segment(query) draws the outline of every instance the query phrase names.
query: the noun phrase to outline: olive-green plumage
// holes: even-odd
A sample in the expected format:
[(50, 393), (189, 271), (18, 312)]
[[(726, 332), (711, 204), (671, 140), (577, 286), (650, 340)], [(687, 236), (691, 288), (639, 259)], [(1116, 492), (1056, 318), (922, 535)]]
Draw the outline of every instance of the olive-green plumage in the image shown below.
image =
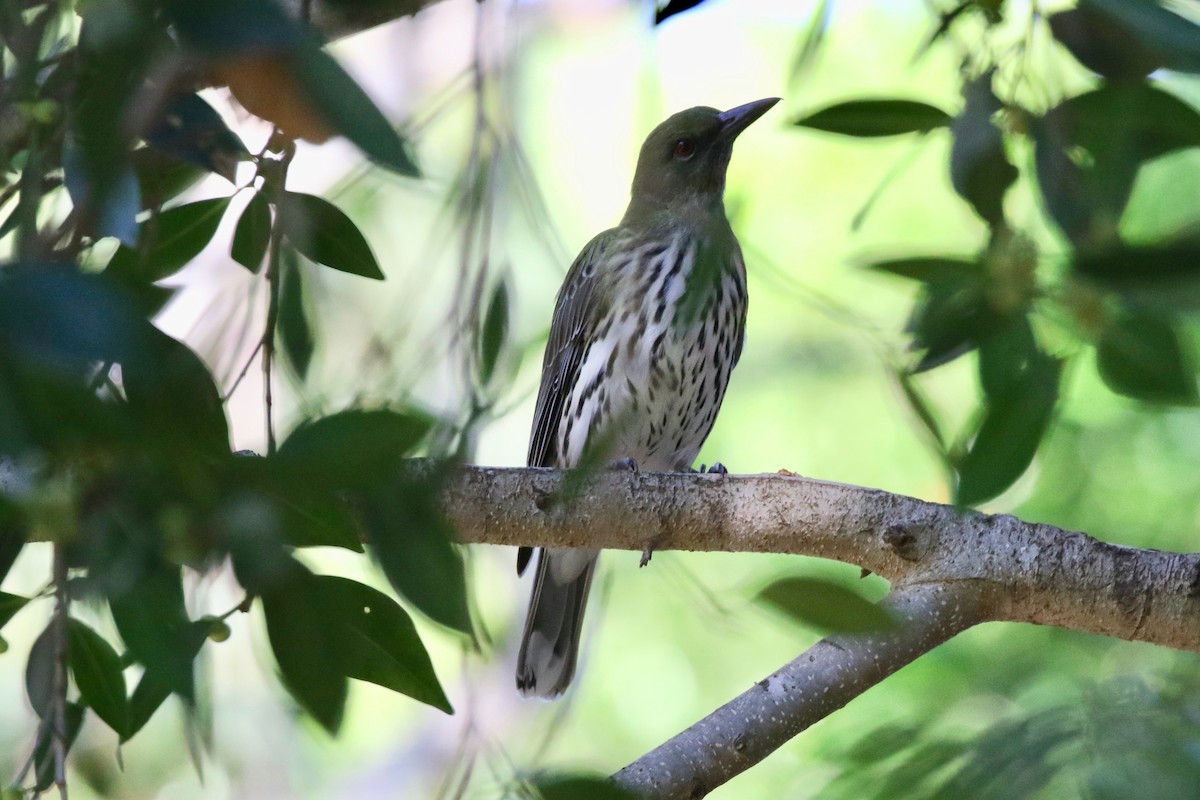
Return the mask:
[[(645, 471), (689, 470), (716, 418), (731, 372), (741, 353), (747, 301), (744, 262), (724, 211), (722, 191), (735, 137), (778, 101), (771, 97), (724, 112), (702, 106), (677, 113), (651, 131), (641, 150), (627, 210), (619, 225), (596, 236), (576, 258), (558, 295), (545, 357), (528, 456), (529, 466), (574, 467), (588, 456), (609, 460), (631, 458)], [(563, 692), (574, 674), (584, 610), (599, 551), (587, 549), (539, 550), (536, 575), (518, 660), (517, 684), (522, 693), (551, 698)], [(523, 547), (517, 569), (523, 572), (531, 553)]]

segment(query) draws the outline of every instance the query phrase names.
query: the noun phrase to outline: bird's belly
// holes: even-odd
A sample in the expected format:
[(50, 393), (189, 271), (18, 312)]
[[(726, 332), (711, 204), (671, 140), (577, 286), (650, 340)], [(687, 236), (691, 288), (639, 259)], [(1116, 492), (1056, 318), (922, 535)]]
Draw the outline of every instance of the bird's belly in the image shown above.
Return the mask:
[(567, 433), (562, 451), (570, 464), (579, 463), (587, 446), (600, 448), (598, 456), (603, 462), (631, 456), (643, 471), (684, 471), (692, 465), (713, 423), (725, 391), (730, 367), (719, 365), (710, 348), (718, 342), (707, 319), (682, 329), (667, 323), (648, 326), (641, 335), (636, 330), (618, 331), (608, 340), (620, 343), (614, 347), (597, 343), (589, 351), (567, 408), (583, 411)]

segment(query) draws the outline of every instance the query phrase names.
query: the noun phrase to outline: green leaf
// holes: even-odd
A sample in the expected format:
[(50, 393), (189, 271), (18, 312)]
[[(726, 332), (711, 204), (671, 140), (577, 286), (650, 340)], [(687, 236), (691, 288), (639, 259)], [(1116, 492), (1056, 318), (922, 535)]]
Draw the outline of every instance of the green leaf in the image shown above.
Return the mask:
[(315, 579), (311, 572), (294, 560), (289, 560), (287, 578), (276, 583), (262, 598), (269, 639), (286, 687), (302, 708), (330, 733), (335, 735), (341, 724), (348, 692), (348, 682), (342, 667), (343, 654), (338, 650), (341, 644), (339, 632), (327, 623), (327, 610), (323, 605), (321, 596), (314, 592)]
[(289, 436), (272, 459), (281, 470), (290, 471), (332, 488), (365, 488), (387, 480), (397, 467), (400, 459), (413, 449), (429, 430), (432, 421), (423, 415), (386, 410), (369, 410), (355, 409), (341, 412), (301, 425)]
[(51, 707), (53, 696), (53, 681), (55, 669), (55, 649), (53, 635), (54, 622), (51, 622), (36, 639), (30, 650), (26, 666), (25, 680), (26, 692), (31, 706), (40, 719), (45, 719)]
[(293, 250), (285, 247), (280, 259), (279, 334), (283, 347), (283, 351), (301, 381), (305, 379), (314, 350), (313, 332), (308, 320), (304, 298), (304, 282), (306, 275)]
[(858, 137), (881, 137), (919, 132), (924, 133), (950, 124), (951, 118), (949, 114), (931, 105), (916, 101), (889, 99), (872, 99), (846, 102), (827, 107), (794, 121), (793, 125)]
[(68, 656), (72, 674), (84, 702), (119, 735), (125, 736), (128, 730), (130, 719), (126, 687), (120, 657), (106, 640), (84, 623), (70, 617), (67, 621)]
[(1031, 324), (1027, 315), (1012, 315), (1001, 320), (979, 346), (979, 364), (980, 384), (986, 396), (990, 398), (1007, 397), (1021, 392), (1026, 383), (1035, 378), (1041, 361), (1045, 357), (1038, 349)]
[(1145, 315), (1135, 315), (1122, 318), (1106, 329), (1097, 347), (1097, 367), (1104, 382), (1116, 393), (1144, 401), (1191, 405), (1199, 400), (1194, 366), (1185, 352), (1176, 328), (1162, 318)]
[(1189, 19), (1166, 9), (1157, 3), (1144, 0), (1133, 2), (1129, 0), (1081, 0), (1080, 6), (1098, 11), (1118, 23), (1129, 32), (1136, 44), (1156, 54), (1166, 68), (1183, 72), (1200, 73), (1200, 27)]
[(408, 614), (391, 598), (375, 589), (352, 580), (333, 576), (316, 576), (311, 589), (313, 596), (329, 615), (330, 624), (339, 635), (340, 645), (337, 650), (343, 672), (348, 677), (377, 684), (449, 713), (453, 711), (437, 678), (428, 655)]
[[(39, 726), (38, 735), (34, 751), (34, 761), (36, 781), (34, 788), (35, 792), (44, 792), (54, 785), (56, 777), (56, 757), (53, 732), (50, 725)], [(67, 753), (73, 745), (81, 728), (85, 714), (85, 708), (77, 703), (68, 701), (65, 706), (66, 735), (65, 740)]]
[(819, 0), (811, 15), (809, 22), (803, 33), (799, 47), (789, 69), (788, 85), (795, 87), (810, 70), (817, 58), (829, 27), (832, 9), (829, 0)]
[(953, 139), (950, 164), (951, 181), (957, 193), (969, 202), (983, 220), (994, 228), (1003, 225), (1003, 199), (1007, 189), (1017, 180), (1017, 170), (1006, 158), (1002, 133), (992, 122), (992, 117), (1003, 107), (992, 91), (993, 68), (964, 86), (965, 106), (950, 126)]
[(290, 244), (309, 260), (337, 270), (382, 281), (384, 276), (364, 236), (350, 218), (330, 202), (314, 195), (286, 191), (278, 207), (279, 221)]
[(170, 98), (157, 118), (149, 126), (144, 136), (150, 147), (221, 176), (231, 183), (236, 183), (236, 168), (239, 161), (252, 158), (242, 141), (225, 123), (220, 114), (199, 95), (192, 93), (180, 93)]
[(947, 363), (974, 348), (992, 324), (993, 313), (988, 305), (983, 280), (983, 270), (979, 269), (973, 281), (951, 281), (925, 284), (907, 326), (913, 336), (912, 349), (924, 352), (912, 372), (920, 372)]
[(139, 225), (139, 245), (136, 250), (123, 245), (114, 254), (106, 269), (106, 273), (134, 283), (152, 283), (174, 274), (194, 259), (214, 237), (220, 222), (229, 204), (229, 197), (224, 197), (193, 202), (164, 211)]
[(240, 215), (231, 244), (231, 258), (254, 274), (259, 272), (269, 244), (272, 220), (269, 201), (265, 194), (260, 191), (255, 193)]
[(1109, 245), (1115, 237), (1118, 222), (1128, 201), (1140, 166), (1145, 162), (1182, 149), (1200, 146), (1200, 113), (1176, 97), (1145, 83), (1107, 85), (1063, 101), (1032, 124), (1039, 187), (1050, 216), (1076, 246)]
[(983, 267), (976, 262), (960, 258), (929, 256), (883, 260), (866, 264), (867, 268), (905, 278), (931, 284), (952, 283), (963, 284), (980, 281)]
[(158, 682), (190, 703), (195, 699), (193, 661), (199, 646), (195, 640), (185, 608), (181, 568), (163, 563), (146, 571), (122, 593), (109, 595), (109, 603), (118, 632), (135, 659), (146, 667), (147, 672), (153, 673)]
[(1128, 28), (1117, 23), (1113, 18), (1089, 6), (1085, 3), (1076, 8), (1052, 14), (1048, 20), (1053, 35), (1084, 66), (1110, 80), (1121, 81), (1133, 81), (1142, 79), (1161, 66), (1161, 59), (1129, 35)]
[(846, 633), (861, 633), (892, 629), (897, 625), (895, 619), (882, 607), (867, 600), (841, 584), (814, 578), (791, 576), (778, 579), (760, 591), (756, 599), (780, 610), (795, 620), (829, 632)]
[(297, 54), (297, 77), (309, 91), (314, 105), (336, 130), (347, 138), (375, 162), (401, 175), (418, 177), (420, 172), (405, 143), (383, 114), (362, 89), (329, 54), (314, 44), (303, 46)]
[(467, 604), (464, 569), (461, 557), (451, 543), (452, 531), (438, 504), (441, 476), (429, 479), (412, 479), (401, 477), (370, 492), (362, 503), (362, 520), (368, 531), (372, 552), (392, 586), (404, 597), (433, 620), (472, 636), (472, 626)]
[[(122, 738), (122, 742), (127, 741), (139, 733), (155, 713), (172, 693), (170, 686), (162, 677), (161, 670), (147, 668), (143, 674), (130, 698), (130, 723), (126, 732)], [(189, 623), (186, 638), (190, 646), (189, 666), (199, 652), (211, 628), (211, 622), (201, 620)]]
[(507, 285), (505, 281), (501, 281), (497, 286), (489, 304), (483, 322), (480, 341), (480, 377), (485, 385), (490, 381), (508, 333), (509, 325), (509, 305)]
[(981, 424), (969, 450), (957, 466), (959, 478), (955, 499), (957, 505), (972, 506), (993, 498), (1011, 486), (1029, 466), (1049, 425), (1059, 394), (1061, 362), (1039, 352), (1029, 363), (1023, 381), (1005, 393), (988, 397)]
[(533, 786), (540, 794), (542, 800), (636, 800), (637, 795), (615, 784), (610, 777), (599, 775), (567, 774), (541, 775), (533, 781)]
[(18, 595), (2, 592), (0, 592), (0, 628), (7, 624), (15, 614), (23, 608), (28, 603), (30, 598)]
[(179, 448), (181, 452), (201, 452), (214, 457), (226, 456), (230, 452), (228, 424), (220, 394), (206, 364), (186, 345), (150, 326), (146, 335), (145, 359), (123, 364), (122, 379), (130, 410), (153, 445), (157, 447)]
[(1073, 264), (1075, 272), (1106, 289), (1117, 292), (1131, 305), (1158, 308), (1168, 311), (1200, 307), (1200, 240), (1184, 240), (1143, 247), (1117, 247), (1076, 253)]

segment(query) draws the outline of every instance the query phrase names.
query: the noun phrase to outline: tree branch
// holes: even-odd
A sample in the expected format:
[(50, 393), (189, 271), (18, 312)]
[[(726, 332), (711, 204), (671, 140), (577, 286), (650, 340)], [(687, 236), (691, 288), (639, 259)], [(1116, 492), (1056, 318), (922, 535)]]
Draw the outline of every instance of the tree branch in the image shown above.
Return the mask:
[(910, 662), (983, 619), (979, 593), (966, 583), (947, 586), (922, 584), (895, 589), (883, 603), (901, 623), (896, 630), (872, 635), (829, 637), (712, 714), (618, 772), (614, 782), (646, 798), (698, 798), (764, 759), (777, 748)]
[(786, 475), (718, 476), (691, 474), (596, 472), (580, 491), (577, 475), (552, 470), (465, 467), (444, 487), (443, 503), (463, 542), (511, 545), (768, 552), (817, 556), (857, 564), (890, 579), (894, 588), (885, 603), (902, 623), (893, 631), (829, 637), (737, 698), (614, 775), (614, 781), (644, 797), (698, 798), (763, 759), (785, 742), (908, 663), (963, 630), (984, 621), (1016, 621), (1050, 625), (1200, 652), (1200, 554), (1172, 553), (1113, 545), (1048, 525), (1026, 523), (1010, 515), (985, 515), (877, 490)]
[(1200, 652), (1200, 553), (1183, 554), (1120, 546), (1048, 525), (1026, 523), (1010, 515), (986, 515), (877, 490), (787, 475), (714, 476), (693, 474), (597, 472), (574, 500), (562, 498), (564, 473), (552, 470), (465, 467), (445, 489), (443, 503), (463, 542), (509, 545), (595, 547), (641, 551), (647, 544), (658, 550), (765, 552), (818, 556), (860, 565), (898, 584), (971, 582), (980, 594), (994, 593), (987, 619), (1051, 625)]

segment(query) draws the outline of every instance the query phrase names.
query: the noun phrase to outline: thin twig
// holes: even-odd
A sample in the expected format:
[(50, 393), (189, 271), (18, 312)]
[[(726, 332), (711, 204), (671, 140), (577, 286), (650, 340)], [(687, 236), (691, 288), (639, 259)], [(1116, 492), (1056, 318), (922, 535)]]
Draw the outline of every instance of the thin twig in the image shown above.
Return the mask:
[(50, 714), (53, 718), (51, 730), (55, 764), (55, 781), (61, 800), (69, 800), (66, 778), (66, 758), (69, 745), (66, 714), (67, 698), (67, 662), (68, 656), (67, 633), (69, 598), (67, 591), (67, 565), (64, 545), (55, 543), (53, 557), (53, 573), (55, 588), (56, 605), (53, 620), (54, 668)]
[[(271, 230), (265, 278), (268, 286), (268, 311), (260, 346), (262, 353), (262, 366), (264, 386), (264, 405), (268, 455), (275, 454), (276, 446), (273, 413), (272, 375), (279, 308), (280, 271), (283, 229), (277, 216)], [(267, 184), (267, 188), (272, 192), (277, 213), (285, 199), (286, 173), (295, 154), (295, 143), (276, 129), (272, 139), (284, 142), (283, 150)]]

